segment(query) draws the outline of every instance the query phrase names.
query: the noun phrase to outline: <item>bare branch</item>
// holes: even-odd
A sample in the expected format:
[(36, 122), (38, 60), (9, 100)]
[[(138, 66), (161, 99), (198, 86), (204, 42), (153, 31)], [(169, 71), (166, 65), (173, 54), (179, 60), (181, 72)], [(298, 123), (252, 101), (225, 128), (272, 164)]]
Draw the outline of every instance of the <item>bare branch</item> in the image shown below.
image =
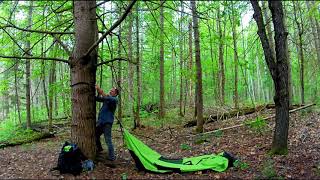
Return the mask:
[(97, 5), (89, 9), (91, 10), (98, 7), (99, 6), (104, 4), (105, 3), (110, 1), (111, 0), (106, 0), (104, 1), (97, 4), (95, 4)]
[(130, 62), (127, 58), (122, 57), (118, 57), (107, 61), (102, 61), (104, 62), (99, 63), (96, 65), (97, 67), (102, 65), (110, 63), (116, 61), (127, 61), (133, 64), (136, 64), (134, 62)]
[(94, 43), (84, 55), (84, 56), (88, 56), (99, 44), (99, 43), (103, 41), (103, 39), (115, 29), (126, 17), (129, 13), (133, 6), (137, 0), (132, 0), (130, 4), (128, 6), (126, 10), (122, 16), (111, 26), (109, 30), (108, 30), (101, 36), (99, 40)]
[(1, 74), (2, 74), (10, 70), (14, 67), (15, 67), (15, 66), (18, 62), (17, 60), (13, 65), (1, 72), (0, 73)]
[(19, 44), (16, 40), (16, 39), (13, 38), (9, 33), (10, 32), (7, 32), (4, 28), (3, 30), (10, 38), (24, 53), (25, 54), (31, 55), (29, 53), (29, 52), (24, 50)]
[(70, 62), (68, 60), (59, 58), (47, 57), (24, 57), (14, 56), (10, 56), (0, 55), (0, 58), (4, 58), (17, 59), (27, 59), (42, 60), (50, 60), (62, 62), (69, 64)]
[(16, 26), (12, 24), (8, 24), (8, 25), (1, 26), (0, 28), (3, 29), (9, 27), (17, 29), (22, 31), (29, 32), (39, 33), (46, 34), (74, 34), (74, 32), (55, 32), (51, 31), (35, 30), (27, 29), (19, 27)]
[(71, 56), (71, 52), (68, 48), (67, 45), (64, 44), (59, 37), (58, 37), (54, 34), (51, 35), (54, 37), (55, 41), (57, 41), (67, 53), (70, 57)]

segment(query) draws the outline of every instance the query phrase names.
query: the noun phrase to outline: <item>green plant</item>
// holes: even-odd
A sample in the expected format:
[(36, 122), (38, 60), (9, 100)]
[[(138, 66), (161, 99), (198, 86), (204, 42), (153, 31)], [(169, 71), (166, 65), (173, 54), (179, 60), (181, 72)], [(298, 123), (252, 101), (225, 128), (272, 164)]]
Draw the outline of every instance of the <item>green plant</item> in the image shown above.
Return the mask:
[(128, 178), (128, 177), (127, 173), (122, 173), (121, 175), (121, 179), (123, 180), (127, 180)]
[(180, 147), (182, 150), (191, 150), (191, 146), (190, 146), (187, 144), (181, 144)]
[(262, 169), (262, 173), (265, 178), (275, 178), (277, 175), (274, 165), (274, 161), (271, 159), (269, 159), (263, 163)]
[(249, 168), (249, 165), (246, 163), (240, 160), (236, 160), (233, 165), (234, 165), (234, 166), (236, 169), (245, 170)]
[(266, 120), (265, 120), (260, 117), (258, 117), (254, 120), (249, 120), (245, 122), (246, 127), (247, 126), (256, 132), (260, 133), (260, 134), (266, 131), (266, 129), (267, 125)]
[(223, 136), (223, 131), (219, 130), (218, 130), (214, 132), (213, 135), (214, 137), (219, 138)]
[(317, 176), (320, 176), (320, 162), (318, 162), (317, 165), (316, 164), (314, 170)]

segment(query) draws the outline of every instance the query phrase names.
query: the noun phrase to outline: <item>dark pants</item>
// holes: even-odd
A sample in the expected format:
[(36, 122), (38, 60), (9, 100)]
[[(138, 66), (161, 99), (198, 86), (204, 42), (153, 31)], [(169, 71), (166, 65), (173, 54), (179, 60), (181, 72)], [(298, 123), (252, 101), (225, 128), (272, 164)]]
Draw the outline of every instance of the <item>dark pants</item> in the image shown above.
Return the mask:
[(112, 142), (112, 137), (111, 133), (112, 129), (112, 124), (102, 124), (104, 125), (98, 124), (96, 128), (96, 143), (98, 151), (102, 151), (103, 150), (102, 147), (100, 140), (100, 136), (103, 134), (104, 134), (106, 145), (107, 143), (108, 148), (108, 152), (109, 154), (108, 159), (111, 160), (115, 160), (114, 148)]

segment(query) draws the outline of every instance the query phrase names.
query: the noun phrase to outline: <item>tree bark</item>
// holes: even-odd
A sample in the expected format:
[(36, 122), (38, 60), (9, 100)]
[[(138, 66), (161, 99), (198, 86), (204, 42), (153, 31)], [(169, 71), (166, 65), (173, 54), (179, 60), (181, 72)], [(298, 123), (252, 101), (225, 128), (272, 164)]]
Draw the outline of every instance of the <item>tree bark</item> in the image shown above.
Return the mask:
[(136, 74), (137, 80), (136, 78), (137, 88), (137, 98), (135, 114), (135, 128), (140, 128), (141, 126), (140, 114), (141, 100), (141, 82), (140, 71), (141, 67), (140, 58), (140, 48), (139, 31), (139, 2), (137, 2), (136, 11), (136, 50)]
[(73, 142), (77, 144), (86, 156), (90, 159), (94, 159), (96, 154), (95, 133), (96, 110), (95, 95), (96, 74), (97, 54), (97, 50), (95, 49), (85, 57), (84, 55), (89, 48), (96, 42), (98, 35), (98, 29), (96, 19), (96, 1), (74, 1), (74, 13), (75, 35), (75, 48), (73, 53), (73, 57), (71, 57), (71, 71), (72, 101), (72, 113), (71, 136)]
[(298, 32), (298, 41), (297, 48), (299, 56), (298, 55), (300, 62), (300, 91), (301, 103), (303, 104), (305, 103), (304, 78), (304, 62), (303, 45), (303, 39), (302, 37), (304, 33), (303, 30), (303, 26), (302, 21), (300, 18), (300, 23), (297, 16), (297, 12), (299, 11), (300, 17), (301, 17), (300, 7), (299, 2), (293, 2), (294, 12), (294, 16), (295, 22), (297, 26)]
[[(293, 99), (293, 88), (291, 67), (291, 62), (290, 51), (287, 43), (287, 50), (286, 54), (287, 52), (288, 66), (288, 80), (289, 96), (289, 106), (291, 106), (293, 102), (292, 103)], [(284, 2), (283, 6), (284, 8), (283, 7), (284, 13), (284, 18), (285, 30), (287, 33), (288, 26), (286, 22), (288, 20), (286, 20), (288, 16), (287, 15), (286, 4), (284, 4), (288, 2)], [(287, 42), (288, 44), (288, 41)]]
[[(31, 98), (30, 100), (31, 94), (31, 86), (30, 75), (30, 71), (31, 67), (30, 60), (26, 60), (26, 115), (26, 125), (27, 129), (30, 129), (31, 127)], [(30, 1), (28, 17), (28, 29), (31, 29), (32, 25), (33, 4), (33, 1)], [(30, 45), (30, 34), (27, 35), (26, 49), (28, 53), (27, 57), (29, 54), (31, 54)]]
[(49, 111), (48, 122), (49, 132), (53, 131), (52, 130), (52, 126), (53, 112), (54, 111), (53, 107), (53, 103), (54, 99), (53, 99), (55, 95), (54, 92), (55, 92), (54, 87), (55, 79), (56, 63), (57, 62), (52, 61), (51, 64), (50, 72), (49, 77)]
[[(118, 119), (121, 123), (122, 121), (122, 111), (123, 107), (122, 106), (122, 90), (121, 86), (122, 82), (122, 65), (121, 61), (118, 61), (118, 73), (117, 88), (120, 92), (118, 96)], [(120, 24), (118, 34), (118, 56), (121, 57), (122, 42), (120, 40), (122, 36), (122, 27)], [(121, 6), (118, 4), (117, 6), (119, 18), (120, 18), (121, 14)]]
[(288, 74), (287, 47), (287, 36), (288, 34), (285, 30), (285, 26), (283, 20), (283, 9), (281, 1), (269, 1), (269, 9), (271, 10), (273, 25), (274, 23), (275, 37), (275, 55), (270, 46), (265, 27), (263, 20), (261, 9), (257, 1), (250, 0), (254, 10), (254, 18), (258, 26), (258, 33), (264, 52), (265, 58), (274, 82), (275, 90), (275, 95), (274, 99), (276, 107), (276, 122), (272, 145), (271, 153), (278, 154), (286, 154), (288, 150), (287, 144), (288, 142), (289, 115), (289, 103), (288, 80)]
[[(188, 26), (189, 38), (189, 43), (188, 41), (189, 47), (189, 55), (188, 72), (192, 74), (193, 70), (193, 53), (192, 42), (193, 44), (192, 39), (192, 22), (190, 21)], [(193, 87), (193, 82), (190, 74), (189, 78), (190, 77), (188, 81), (189, 88), (188, 86), (188, 88), (190, 100), (189, 103), (190, 105), (194, 104), (192, 91)]]
[(198, 19), (197, 14), (196, 3), (195, 1), (191, 1), (192, 12), (193, 20), (194, 39), (195, 41), (195, 50), (196, 70), (196, 95), (197, 99), (196, 103), (197, 111), (197, 125), (196, 132), (198, 133), (202, 133), (203, 131), (203, 126), (204, 122), (203, 115), (203, 101), (202, 82), (202, 71), (200, 53), (200, 43), (199, 34)]
[(219, 65), (219, 99), (220, 103), (223, 107), (224, 104), (225, 98), (225, 80), (224, 63), (224, 32), (222, 29), (221, 20), (222, 22), (221, 13), (220, 6), (219, 6), (217, 15), (218, 25), (219, 43), (219, 59), (218, 57)]
[[(134, 84), (133, 80), (134, 76), (134, 67), (132, 63), (129, 63), (133, 61), (133, 56), (132, 37), (133, 21), (133, 17), (132, 12), (130, 12), (129, 17), (129, 21), (128, 38), (128, 54), (129, 60), (128, 65), (129, 69), (128, 74), (128, 89), (129, 107), (132, 117), (135, 115), (134, 112)], [(135, 127), (135, 119), (133, 118), (133, 124)]]
[(238, 59), (237, 42), (237, 29), (235, 20), (234, 7), (234, 2), (230, 2), (232, 3), (232, 33), (233, 39), (234, 57), (234, 63), (235, 61), (234, 68), (234, 92), (233, 99), (235, 107), (236, 108), (238, 109), (239, 108), (238, 99), (239, 101), (238, 92)]
[(20, 123), (21, 125), (21, 116), (20, 103), (20, 99), (18, 91), (18, 87), (19, 87), (18, 83), (18, 79), (17, 74), (19, 69), (19, 65), (17, 62), (15, 65), (14, 71), (15, 87), (15, 93), (16, 103), (18, 114), (19, 125)]
[(164, 78), (164, 37), (163, 39), (164, 33), (164, 9), (163, 5), (165, 1), (161, 0), (160, 13), (160, 98), (159, 113), (159, 117), (162, 118), (165, 116), (165, 108), (164, 110), (165, 104), (165, 95)]
[(181, 10), (179, 25), (179, 31), (180, 35), (179, 36), (179, 40), (180, 60), (179, 64), (180, 70), (180, 88), (179, 105), (179, 114), (182, 118), (184, 116), (183, 107), (183, 90), (184, 92), (183, 85), (183, 61), (184, 63), (183, 56), (183, 45), (182, 24), (184, 9), (183, 2), (184, 1), (180, 0)]

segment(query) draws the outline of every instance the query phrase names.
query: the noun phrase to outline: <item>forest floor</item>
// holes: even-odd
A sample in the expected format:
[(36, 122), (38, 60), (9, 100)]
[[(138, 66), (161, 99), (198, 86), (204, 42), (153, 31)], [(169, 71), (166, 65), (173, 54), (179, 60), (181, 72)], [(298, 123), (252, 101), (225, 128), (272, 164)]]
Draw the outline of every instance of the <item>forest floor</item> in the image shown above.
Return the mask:
[[(115, 123), (113, 132), (117, 155), (117, 164), (115, 168), (110, 167), (104, 158), (100, 159), (96, 164), (94, 171), (83, 173), (79, 176), (75, 176), (67, 174), (61, 175), (55, 171), (50, 171), (50, 169), (56, 166), (59, 152), (64, 141), (68, 139), (70, 131), (67, 129), (53, 138), (42, 140), (28, 144), (0, 149), (0, 179), (15, 179), (19, 178), (26, 179), (36, 178), (45, 179), (146, 179), (233, 179), (254, 179), (269, 178), (292, 179), (320, 179), (320, 113), (308, 110), (304, 110), (290, 114), (289, 145), (289, 153), (285, 156), (269, 156), (268, 152), (272, 143), (274, 119), (269, 120), (265, 125), (258, 128), (251, 128), (248, 126), (244, 126), (200, 137), (191, 136), (194, 128), (183, 128), (183, 121), (179, 125), (157, 128), (148, 126), (142, 129), (133, 131), (133, 134), (155, 150), (165, 156), (175, 158), (207, 154), (218, 153), (224, 151), (232, 153), (242, 162), (241, 166), (231, 168), (222, 173), (218, 173), (213, 171), (200, 171), (192, 173), (175, 173), (163, 174), (147, 173), (142, 171), (138, 172), (128, 151), (124, 146), (120, 130)], [(225, 120), (216, 121), (205, 125), (205, 131), (209, 131), (242, 123), (246, 120), (255, 118), (257, 113), (249, 115), (237, 117)], [(266, 117), (274, 114), (274, 110), (268, 110), (259, 112), (259, 116)], [(106, 152), (103, 152), (102, 157), (106, 157)], [(207, 114), (211, 111), (207, 109)]]

